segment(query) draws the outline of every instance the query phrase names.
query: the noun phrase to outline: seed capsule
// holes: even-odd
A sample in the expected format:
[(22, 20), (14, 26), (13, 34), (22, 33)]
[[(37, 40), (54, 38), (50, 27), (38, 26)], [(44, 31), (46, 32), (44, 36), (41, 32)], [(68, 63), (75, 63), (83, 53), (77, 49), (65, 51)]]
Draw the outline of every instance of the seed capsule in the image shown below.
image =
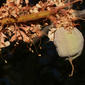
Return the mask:
[(68, 31), (62, 27), (62, 28), (57, 29), (57, 31), (55, 33), (54, 43), (56, 47), (56, 51), (57, 50), (60, 57), (68, 57), (76, 55), (80, 56), (79, 55), (81, 54), (83, 47), (84, 43), (84, 39), (82, 34), (81, 33), (77, 28), (73, 28), (70, 33), (69, 31)]
[(84, 39), (82, 34), (77, 28), (73, 28), (70, 33), (69, 31), (68, 31), (62, 27), (62, 28), (57, 29), (56, 33), (55, 31), (54, 43), (56, 47), (56, 49), (60, 57), (67, 57), (66, 60), (69, 60), (70, 64), (71, 64), (72, 68), (71, 74), (69, 76), (71, 77), (72, 76), (74, 71), (74, 67), (72, 63), (72, 59), (73, 60), (79, 56), (80, 56), (80, 55), (82, 52), (84, 44)]

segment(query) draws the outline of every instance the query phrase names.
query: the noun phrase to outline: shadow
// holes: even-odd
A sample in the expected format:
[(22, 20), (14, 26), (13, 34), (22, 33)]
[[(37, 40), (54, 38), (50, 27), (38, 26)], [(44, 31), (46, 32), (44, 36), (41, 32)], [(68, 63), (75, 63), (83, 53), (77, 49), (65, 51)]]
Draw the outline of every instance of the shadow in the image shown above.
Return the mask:
[(5, 78), (1, 78), (3, 79), (0, 79), (0, 85), (11, 85), (9, 82), (9, 80)]

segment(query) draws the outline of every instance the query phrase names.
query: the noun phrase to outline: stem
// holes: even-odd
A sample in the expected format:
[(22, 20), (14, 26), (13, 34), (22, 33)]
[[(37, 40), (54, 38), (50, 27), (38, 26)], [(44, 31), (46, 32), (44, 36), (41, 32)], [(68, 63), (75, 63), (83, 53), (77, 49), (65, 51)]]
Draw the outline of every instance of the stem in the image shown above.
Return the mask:
[(52, 14), (52, 12), (48, 11), (42, 11), (38, 13), (34, 13), (23, 16), (18, 17), (17, 22), (19, 23), (20, 22), (24, 22), (37, 20), (41, 18), (44, 18)]
[(69, 60), (70, 64), (71, 64), (72, 68), (71, 74), (69, 74), (69, 77), (72, 77), (74, 72), (74, 66), (72, 62), (72, 58), (70, 56)]

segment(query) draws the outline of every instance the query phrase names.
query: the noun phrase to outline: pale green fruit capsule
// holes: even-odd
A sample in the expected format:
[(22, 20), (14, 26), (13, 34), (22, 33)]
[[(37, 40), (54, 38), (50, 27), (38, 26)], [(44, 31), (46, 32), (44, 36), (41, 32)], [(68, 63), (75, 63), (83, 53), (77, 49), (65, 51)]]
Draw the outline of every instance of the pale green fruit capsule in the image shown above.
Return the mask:
[[(80, 55), (82, 52), (84, 44), (84, 39), (82, 33), (76, 28), (74, 28), (70, 31), (72, 32), (70, 32), (62, 27), (60, 28), (58, 28), (55, 33), (54, 38), (54, 43), (56, 47), (56, 49), (60, 57), (67, 57), (66, 60), (69, 60), (70, 58), (70, 62), (72, 66), (72, 67), (74, 71), (73, 63), (72, 65), (72, 60), (73, 60), (79, 56), (80, 56)], [(73, 75), (73, 71), (72, 70), (71, 77)]]
[(69, 31), (68, 31), (62, 27), (62, 28), (57, 29), (57, 31), (55, 33), (54, 43), (58, 52), (59, 56), (62, 57), (72, 57), (70, 56), (74, 57), (74, 55), (77, 56), (75, 55), (79, 56), (81, 53), (83, 49), (84, 41), (83, 35), (82, 34), (77, 28), (73, 28), (70, 33)]

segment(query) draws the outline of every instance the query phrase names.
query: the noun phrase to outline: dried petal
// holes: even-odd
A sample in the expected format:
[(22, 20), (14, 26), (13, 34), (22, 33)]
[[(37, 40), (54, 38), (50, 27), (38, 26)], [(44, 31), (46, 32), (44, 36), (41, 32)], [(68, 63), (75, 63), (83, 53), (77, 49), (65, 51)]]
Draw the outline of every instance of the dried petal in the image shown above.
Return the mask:
[(17, 38), (16, 33), (15, 36), (14, 34), (10, 40), (10, 42), (14, 42)]
[(21, 35), (22, 35), (23, 39), (24, 42), (29, 43), (30, 39), (23, 31), (20, 31)]

